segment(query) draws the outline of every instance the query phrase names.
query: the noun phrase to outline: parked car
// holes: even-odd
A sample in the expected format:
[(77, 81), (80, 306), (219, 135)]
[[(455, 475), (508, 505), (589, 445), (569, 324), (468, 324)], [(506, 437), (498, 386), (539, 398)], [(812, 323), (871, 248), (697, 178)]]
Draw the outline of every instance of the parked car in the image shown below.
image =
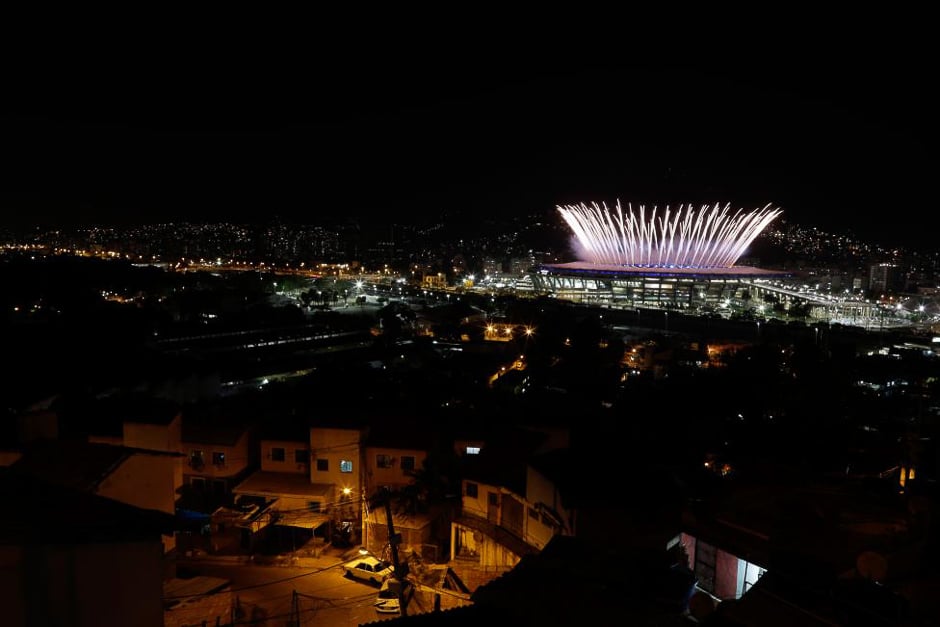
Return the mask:
[(383, 581), (382, 585), (377, 595), (377, 599), (374, 605), (378, 613), (401, 613), (400, 601), (403, 596), (405, 599), (406, 605), (414, 591), (411, 583), (407, 581), (403, 582), (393, 577), (390, 577)]
[(374, 584), (378, 584), (386, 580), (393, 573), (392, 565), (373, 556), (364, 556), (345, 563), (342, 565), (345, 575), (359, 580), (368, 581)]

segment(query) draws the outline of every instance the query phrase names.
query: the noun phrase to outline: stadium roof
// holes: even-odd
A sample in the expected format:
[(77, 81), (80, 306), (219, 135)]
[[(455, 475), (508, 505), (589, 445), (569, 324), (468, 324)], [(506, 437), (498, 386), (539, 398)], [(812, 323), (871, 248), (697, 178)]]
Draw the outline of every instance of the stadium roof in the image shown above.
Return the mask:
[(551, 274), (560, 274), (579, 275), (595, 278), (639, 277), (656, 276), (667, 278), (739, 279), (778, 278), (790, 275), (788, 271), (764, 269), (748, 266), (737, 266), (714, 268), (669, 267), (651, 267), (629, 266), (578, 261), (568, 263), (540, 265), (539, 270)]

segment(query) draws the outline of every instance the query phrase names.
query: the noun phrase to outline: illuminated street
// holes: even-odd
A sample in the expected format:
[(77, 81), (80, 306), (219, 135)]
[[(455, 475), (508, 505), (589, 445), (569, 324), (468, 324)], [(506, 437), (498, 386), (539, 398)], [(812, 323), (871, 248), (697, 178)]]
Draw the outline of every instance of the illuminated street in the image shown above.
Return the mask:
[(247, 619), (253, 617), (266, 619), (255, 625), (283, 625), (290, 614), (294, 591), (299, 594), (298, 603), (302, 625), (317, 625), (323, 627), (356, 627), (364, 623), (395, 617), (399, 614), (383, 614), (375, 611), (374, 606), (378, 587), (344, 577), (338, 561), (332, 558), (324, 558), (320, 567), (303, 568), (214, 563), (193, 561), (186, 564), (201, 575), (223, 578), (231, 580), (233, 596), (238, 598)]

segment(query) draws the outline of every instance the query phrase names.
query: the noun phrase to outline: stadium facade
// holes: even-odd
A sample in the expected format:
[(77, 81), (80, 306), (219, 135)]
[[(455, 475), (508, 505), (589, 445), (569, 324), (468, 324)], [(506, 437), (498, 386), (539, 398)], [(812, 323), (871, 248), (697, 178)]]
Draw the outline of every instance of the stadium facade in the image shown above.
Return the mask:
[(642, 268), (584, 262), (542, 264), (531, 275), (533, 292), (537, 295), (546, 295), (576, 302), (633, 306), (680, 308), (716, 307), (730, 300), (743, 299), (764, 281), (786, 278), (788, 273), (744, 266), (737, 266), (726, 268)]
[(788, 277), (788, 273), (735, 264), (750, 244), (781, 211), (768, 207), (747, 212), (731, 210), (730, 206), (681, 206), (676, 210), (654, 208), (647, 215), (645, 207), (623, 209), (618, 201), (613, 210), (598, 203), (560, 206), (558, 210), (573, 232), (582, 260), (569, 263), (540, 265), (531, 276), (532, 288), (537, 295), (548, 295), (577, 302), (619, 304), (629, 306), (696, 308), (720, 305), (730, 300), (747, 299), (760, 283)]

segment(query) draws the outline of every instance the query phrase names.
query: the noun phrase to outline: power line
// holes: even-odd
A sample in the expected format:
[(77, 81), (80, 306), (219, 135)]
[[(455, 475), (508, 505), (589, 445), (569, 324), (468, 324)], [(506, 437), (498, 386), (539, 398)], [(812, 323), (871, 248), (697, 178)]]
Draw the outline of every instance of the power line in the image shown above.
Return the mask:
[[(334, 568), (340, 564), (321, 568), (305, 573), (286, 577), (279, 579), (232, 589), (227, 592), (235, 593), (255, 589), (299, 579), (324, 572)], [(162, 597), (164, 601), (184, 599), (205, 596), (204, 593)]]

